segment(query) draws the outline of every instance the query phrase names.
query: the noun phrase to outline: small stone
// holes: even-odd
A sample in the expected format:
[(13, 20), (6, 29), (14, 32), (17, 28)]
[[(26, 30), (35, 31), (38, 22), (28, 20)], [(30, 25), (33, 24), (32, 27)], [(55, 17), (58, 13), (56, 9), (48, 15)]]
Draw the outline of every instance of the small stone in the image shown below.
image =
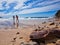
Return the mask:
[(16, 40), (16, 38), (13, 38), (13, 40)]
[(20, 34), (18, 31), (16, 34)]
[(36, 31), (38, 31), (38, 29), (33, 30)]
[(56, 23), (53, 22), (49, 25), (54, 25)]
[(13, 39), (11, 42), (15, 42), (16, 41), (16, 37), (14, 38)]

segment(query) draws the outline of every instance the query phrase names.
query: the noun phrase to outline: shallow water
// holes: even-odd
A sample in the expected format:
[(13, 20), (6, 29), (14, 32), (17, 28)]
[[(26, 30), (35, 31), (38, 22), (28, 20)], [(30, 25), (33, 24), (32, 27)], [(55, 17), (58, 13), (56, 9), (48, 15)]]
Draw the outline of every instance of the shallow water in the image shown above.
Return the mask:
[[(33, 19), (29, 18), (28, 19), (26, 18), (20, 18), (19, 21), (19, 26), (22, 27), (26, 27), (31, 26), (38, 25), (45, 21), (45, 22), (48, 21), (48, 18), (31, 18)], [(2, 28), (13, 27), (13, 19), (0, 19), (0, 28)]]

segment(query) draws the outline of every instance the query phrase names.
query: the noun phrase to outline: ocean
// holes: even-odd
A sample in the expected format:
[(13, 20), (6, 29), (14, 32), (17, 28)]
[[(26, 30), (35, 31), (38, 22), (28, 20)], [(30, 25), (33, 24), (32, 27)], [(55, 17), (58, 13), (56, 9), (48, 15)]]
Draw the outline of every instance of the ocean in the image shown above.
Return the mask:
[[(38, 25), (42, 22), (46, 21), (50, 18), (51, 18), (53, 17), (45, 18), (32, 18), (28, 17), (30, 18), (19, 18), (19, 26), (21, 27), (25, 27), (29, 26)], [(12, 17), (10, 18), (0, 18), (0, 28), (9, 28), (13, 27), (13, 18)]]

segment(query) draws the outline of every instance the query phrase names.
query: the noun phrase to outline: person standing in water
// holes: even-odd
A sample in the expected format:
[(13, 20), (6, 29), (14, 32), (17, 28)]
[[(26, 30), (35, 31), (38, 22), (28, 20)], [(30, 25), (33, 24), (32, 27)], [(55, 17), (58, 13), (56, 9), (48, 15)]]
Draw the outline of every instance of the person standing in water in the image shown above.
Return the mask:
[(15, 28), (15, 16), (13, 16), (13, 25)]
[(16, 25), (17, 29), (19, 25), (19, 20), (17, 14), (16, 16)]

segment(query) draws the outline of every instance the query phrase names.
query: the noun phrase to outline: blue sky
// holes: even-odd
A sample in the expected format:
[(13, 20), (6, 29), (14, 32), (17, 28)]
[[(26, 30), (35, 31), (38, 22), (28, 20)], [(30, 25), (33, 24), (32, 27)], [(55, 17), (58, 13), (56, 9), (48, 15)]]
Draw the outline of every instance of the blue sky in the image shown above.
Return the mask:
[(0, 16), (9, 16), (18, 15), (24, 17), (33, 17), (31, 16), (35, 17), (34, 16), (36, 17), (47, 16), (53, 16), (59, 9), (60, 11), (60, 0), (0, 0)]

